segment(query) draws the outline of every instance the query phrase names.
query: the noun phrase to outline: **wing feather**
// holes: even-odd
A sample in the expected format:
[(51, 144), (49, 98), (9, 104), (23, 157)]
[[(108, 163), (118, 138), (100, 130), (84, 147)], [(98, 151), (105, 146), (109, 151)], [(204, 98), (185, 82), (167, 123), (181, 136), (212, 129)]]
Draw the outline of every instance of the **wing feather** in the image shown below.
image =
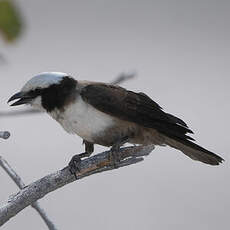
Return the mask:
[(194, 140), (194, 139), (185, 134), (193, 132), (187, 127), (185, 122), (179, 118), (175, 117), (175, 116), (164, 112), (160, 106), (149, 97), (143, 93), (136, 93), (117, 86), (102, 84), (91, 84), (82, 89), (81, 95), (84, 100), (99, 110), (123, 120), (134, 122), (142, 126), (155, 129), (165, 136), (165, 143), (174, 148), (178, 149), (191, 158), (211, 165), (217, 165), (224, 160), (219, 156), (188, 140)]
[(103, 112), (111, 115), (123, 120), (134, 122), (145, 127), (153, 128), (164, 134), (169, 135), (170, 137), (174, 136), (183, 140), (188, 139), (193, 140), (192, 138), (186, 135), (186, 133), (193, 133), (187, 126), (185, 122), (178, 118), (170, 114), (165, 113), (160, 106), (149, 97), (143, 93), (137, 93), (130, 91), (118, 86), (103, 84), (92, 84), (83, 88), (81, 92), (82, 99), (97, 109)]

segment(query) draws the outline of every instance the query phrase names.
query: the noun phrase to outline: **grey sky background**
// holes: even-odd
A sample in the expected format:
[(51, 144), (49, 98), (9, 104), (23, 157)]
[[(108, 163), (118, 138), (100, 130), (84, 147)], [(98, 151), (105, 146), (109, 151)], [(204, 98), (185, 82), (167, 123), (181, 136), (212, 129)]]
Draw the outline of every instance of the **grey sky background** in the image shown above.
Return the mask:
[[(60, 229), (134, 229), (158, 229), (162, 230), (173, 229), (228, 230), (230, 225), (229, 139), (230, 59), (230, 2), (222, 0), (206, 0), (181, 1), (177, 0), (141, 1), (108, 0), (80, 1), (35, 1), (17, 0), (18, 4), (22, 11), (26, 22), (26, 30), (24, 35), (14, 46), (8, 46), (0, 39), (1, 52), (8, 59), (8, 64), (0, 66), (1, 99), (0, 104), (1, 110), (15, 110), (6, 104), (7, 99), (21, 88), (26, 81), (39, 72), (48, 71), (60, 71), (70, 73), (77, 79), (84, 79), (108, 82), (122, 71), (137, 71), (139, 76), (135, 80), (126, 82), (123, 86), (132, 90), (145, 92), (167, 111), (180, 117), (194, 130), (196, 142), (220, 155), (226, 160), (224, 164), (217, 167), (208, 166), (191, 160), (178, 151), (167, 147), (157, 147), (151, 155), (137, 165), (89, 177), (76, 183), (73, 183), (50, 194), (40, 201)], [(0, 120), (0, 130), (9, 130), (12, 135), (8, 141), (1, 141), (1, 153), (24, 179), (25, 183), (29, 183), (65, 166), (74, 154), (82, 152), (83, 148), (80, 137), (69, 135), (53, 120), (45, 114), (4, 118)], [(29, 229), (38, 230), (47, 228), (39, 217), (31, 208), (27, 208), (1, 228), (5, 230), (20, 229)], [(5, 202), (10, 194), (17, 192), (17, 188), (1, 169), (0, 178), (1, 183), (0, 196), (1, 202)], [(98, 146), (96, 152), (106, 149)]]

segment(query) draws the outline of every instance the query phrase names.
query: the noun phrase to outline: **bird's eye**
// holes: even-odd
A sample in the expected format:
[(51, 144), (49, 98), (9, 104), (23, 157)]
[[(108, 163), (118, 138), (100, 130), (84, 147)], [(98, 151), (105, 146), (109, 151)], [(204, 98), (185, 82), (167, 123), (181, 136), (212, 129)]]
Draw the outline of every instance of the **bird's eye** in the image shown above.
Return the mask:
[(32, 90), (29, 92), (28, 93), (29, 96), (33, 98), (37, 98), (36, 97), (41, 95), (42, 94), (42, 90), (38, 88), (39, 89)]

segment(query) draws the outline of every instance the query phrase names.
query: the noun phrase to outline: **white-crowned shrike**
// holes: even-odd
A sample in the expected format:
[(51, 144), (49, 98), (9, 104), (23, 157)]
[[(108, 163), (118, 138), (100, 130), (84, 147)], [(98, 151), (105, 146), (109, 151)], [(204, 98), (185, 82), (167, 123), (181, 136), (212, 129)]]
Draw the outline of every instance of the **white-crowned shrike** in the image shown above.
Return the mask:
[(160, 106), (144, 93), (138, 93), (124, 89), (120, 86), (97, 82), (84, 81), (76, 80), (67, 74), (58, 72), (46, 72), (38, 75), (29, 80), (23, 87), (20, 92), (13, 95), (8, 102), (16, 100), (11, 106), (24, 104), (28, 104), (37, 109), (45, 111), (61, 125), (68, 133), (77, 134), (83, 139), (85, 146), (85, 152), (74, 156), (69, 164), (71, 172), (76, 172), (80, 159), (90, 155), (94, 150), (94, 144), (106, 146), (112, 146), (112, 150), (118, 150), (125, 142), (144, 145), (153, 144), (162, 146), (167, 145), (179, 150), (192, 159), (197, 160), (210, 165), (217, 165), (223, 161), (221, 157), (194, 143), (194, 139), (186, 134), (193, 133), (188, 127), (184, 121), (171, 114), (164, 112)]

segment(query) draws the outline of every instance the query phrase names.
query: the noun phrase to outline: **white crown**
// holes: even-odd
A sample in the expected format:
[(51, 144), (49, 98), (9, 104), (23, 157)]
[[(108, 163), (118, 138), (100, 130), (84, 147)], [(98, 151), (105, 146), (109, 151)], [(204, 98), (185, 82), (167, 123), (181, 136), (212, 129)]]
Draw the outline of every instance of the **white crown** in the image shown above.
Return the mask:
[(21, 91), (25, 92), (38, 88), (46, 88), (51, 85), (59, 83), (63, 78), (64, 77), (68, 76), (68, 74), (60, 72), (44, 72), (35, 76), (28, 81), (26, 83), (21, 90)]

